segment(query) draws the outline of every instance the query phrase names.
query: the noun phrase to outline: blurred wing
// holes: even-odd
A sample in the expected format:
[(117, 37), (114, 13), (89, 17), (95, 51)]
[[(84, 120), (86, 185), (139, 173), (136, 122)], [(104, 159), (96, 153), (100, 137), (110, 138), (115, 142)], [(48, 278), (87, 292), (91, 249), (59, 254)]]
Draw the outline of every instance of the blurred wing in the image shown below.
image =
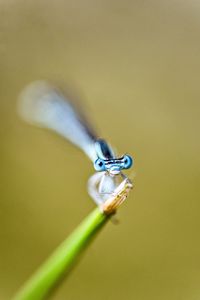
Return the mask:
[(31, 84), (24, 90), (20, 96), (19, 103), (19, 112), (22, 118), (28, 122), (35, 125), (53, 130), (83, 150), (89, 157), (93, 161), (97, 158), (95, 149), (94, 145), (96, 138), (95, 134), (93, 133), (91, 129), (83, 118), (74, 108), (70, 102), (66, 100), (64, 96), (57, 90), (46, 82), (40, 81)]

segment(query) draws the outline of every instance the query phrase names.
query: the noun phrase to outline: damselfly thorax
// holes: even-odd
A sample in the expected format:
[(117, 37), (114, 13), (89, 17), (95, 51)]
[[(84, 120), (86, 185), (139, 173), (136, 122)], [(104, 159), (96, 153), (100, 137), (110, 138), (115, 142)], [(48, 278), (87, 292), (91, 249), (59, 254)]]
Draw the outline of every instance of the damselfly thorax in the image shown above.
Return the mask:
[(88, 189), (89, 193), (96, 203), (99, 205), (107, 201), (110, 196), (115, 194), (118, 187), (123, 187), (123, 183), (127, 183), (128, 178), (121, 171), (131, 168), (133, 162), (132, 158), (127, 154), (117, 157), (110, 145), (104, 140), (98, 137), (81, 112), (74, 108), (71, 102), (57, 89), (48, 83), (43, 81), (39, 81), (28, 86), (23, 92), (20, 97), (19, 110), (22, 117), (27, 121), (36, 125), (53, 130), (67, 139), (85, 152), (92, 162), (97, 173), (91, 177), (88, 183)]

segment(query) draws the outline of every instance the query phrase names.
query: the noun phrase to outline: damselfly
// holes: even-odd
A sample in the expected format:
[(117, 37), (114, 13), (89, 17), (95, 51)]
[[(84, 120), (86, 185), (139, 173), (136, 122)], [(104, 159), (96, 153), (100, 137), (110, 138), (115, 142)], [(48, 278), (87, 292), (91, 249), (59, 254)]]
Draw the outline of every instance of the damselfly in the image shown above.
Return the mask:
[(131, 187), (131, 183), (121, 170), (128, 169), (132, 166), (133, 161), (130, 155), (116, 156), (110, 145), (104, 140), (98, 137), (83, 115), (74, 106), (60, 91), (48, 83), (43, 81), (38, 81), (28, 86), (22, 93), (20, 97), (19, 107), (19, 111), (22, 117), (27, 121), (36, 125), (53, 130), (67, 139), (84, 151), (88, 157), (93, 161), (94, 168), (97, 172), (89, 179), (88, 186), (88, 192), (97, 204), (100, 205), (111, 197), (116, 195), (116, 190), (119, 194), (123, 191), (125, 191), (127, 186)]

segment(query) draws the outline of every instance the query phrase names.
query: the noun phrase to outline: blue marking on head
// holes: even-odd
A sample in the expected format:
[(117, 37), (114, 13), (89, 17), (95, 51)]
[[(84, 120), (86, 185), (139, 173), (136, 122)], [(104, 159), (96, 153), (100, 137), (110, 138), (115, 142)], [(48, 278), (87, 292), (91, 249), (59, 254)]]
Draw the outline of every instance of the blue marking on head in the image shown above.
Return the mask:
[(124, 154), (123, 161), (123, 169), (128, 169), (132, 166), (133, 162), (133, 160), (131, 156), (126, 154), (125, 156)]
[(108, 159), (98, 158), (94, 163), (94, 167), (96, 171), (107, 171), (113, 174), (119, 174), (121, 170), (125, 169), (129, 169), (132, 165), (133, 164), (133, 160), (130, 155), (124, 155), (123, 157), (119, 158), (114, 158)]

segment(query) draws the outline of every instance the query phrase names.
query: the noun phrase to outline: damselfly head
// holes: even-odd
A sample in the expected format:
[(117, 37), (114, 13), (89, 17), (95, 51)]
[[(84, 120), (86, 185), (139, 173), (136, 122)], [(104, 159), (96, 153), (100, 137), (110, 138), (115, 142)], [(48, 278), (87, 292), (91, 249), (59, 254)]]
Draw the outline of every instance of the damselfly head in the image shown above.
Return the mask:
[(106, 159), (98, 158), (94, 163), (94, 167), (96, 171), (107, 171), (112, 175), (116, 175), (120, 173), (122, 169), (128, 169), (132, 166), (133, 162), (132, 158), (128, 155), (124, 155), (123, 157), (117, 158)]
[(127, 155), (127, 154), (117, 159), (110, 145), (104, 140), (102, 139), (97, 139), (95, 143), (95, 148), (97, 156), (98, 157), (94, 163), (94, 167), (96, 171), (107, 171), (113, 176), (118, 174), (124, 169), (129, 169), (132, 165), (133, 161), (131, 157), (132, 156)]

